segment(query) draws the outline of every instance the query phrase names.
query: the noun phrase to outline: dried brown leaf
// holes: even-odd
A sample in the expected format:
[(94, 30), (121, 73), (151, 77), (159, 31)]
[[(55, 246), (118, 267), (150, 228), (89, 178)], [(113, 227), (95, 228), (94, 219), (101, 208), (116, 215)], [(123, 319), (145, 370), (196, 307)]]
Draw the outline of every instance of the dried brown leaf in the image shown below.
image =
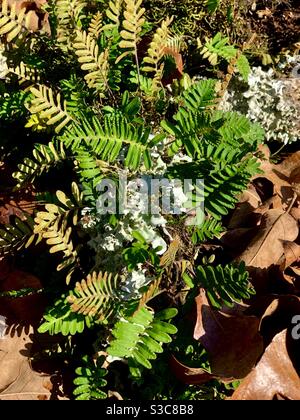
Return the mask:
[(262, 353), (263, 349), (263, 342), (258, 330), (259, 328), (259, 319), (254, 316), (247, 316), (240, 313), (234, 315), (212, 309), (209, 304), (204, 290), (202, 288), (196, 300), (197, 310), (197, 319), (194, 331), (194, 338), (200, 341), (209, 354), (211, 365), (212, 374), (222, 378), (233, 378), (237, 379), (245, 377), (251, 370)]
[(300, 379), (291, 359), (289, 353), (287, 346), (288, 336), (287, 329), (276, 335), (266, 350), (260, 361), (255, 368), (242, 382), (231, 398), (233, 400), (273, 400), (279, 395), (285, 399), (300, 400)]

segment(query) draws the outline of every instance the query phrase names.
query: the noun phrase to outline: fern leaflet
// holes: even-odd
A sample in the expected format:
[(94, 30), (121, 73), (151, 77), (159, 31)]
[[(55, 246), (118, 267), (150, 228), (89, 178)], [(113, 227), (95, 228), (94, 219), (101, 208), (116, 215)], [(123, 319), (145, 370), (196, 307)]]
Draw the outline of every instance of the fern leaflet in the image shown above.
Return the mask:
[(167, 321), (177, 316), (177, 309), (167, 309), (155, 315), (149, 310), (143, 307), (131, 317), (117, 322), (112, 332), (114, 338), (111, 342), (107, 350), (109, 355), (128, 359), (148, 369), (152, 367), (150, 360), (156, 359), (156, 353), (163, 353), (162, 343), (170, 343), (172, 340), (169, 334), (175, 334), (178, 329)]

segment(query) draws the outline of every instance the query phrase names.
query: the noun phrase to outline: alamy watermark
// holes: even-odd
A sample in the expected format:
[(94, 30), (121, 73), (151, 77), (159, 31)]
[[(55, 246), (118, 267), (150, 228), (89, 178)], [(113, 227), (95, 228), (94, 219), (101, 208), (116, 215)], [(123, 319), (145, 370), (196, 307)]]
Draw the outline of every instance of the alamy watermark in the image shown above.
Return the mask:
[(295, 325), (292, 329), (292, 338), (295, 340), (299, 340), (300, 338), (300, 315), (295, 315), (292, 319), (292, 324)]
[(173, 215), (188, 215), (188, 225), (202, 225), (204, 218), (204, 181), (201, 179), (194, 180), (190, 179), (178, 180), (180, 179), (154, 178), (147, 176), (128, 180), (126, 174), (121, 173), (117, 180), (109, 179), (103, 179), (97, 186), (97, 190), (99, 194), (96, 206), (99, 215), (112, 214), (124, 215), (130, 213), (142, 215), (156, 216)]
[(5, 335), (7, 329), (6, 318), (0, 315), (0, 339), (2, 339), (6, 336)]
[(294, 78), (296, 78), (300, 79), (300, 63), (298, 63), (293, 69), (291, 73), (291, 77)]

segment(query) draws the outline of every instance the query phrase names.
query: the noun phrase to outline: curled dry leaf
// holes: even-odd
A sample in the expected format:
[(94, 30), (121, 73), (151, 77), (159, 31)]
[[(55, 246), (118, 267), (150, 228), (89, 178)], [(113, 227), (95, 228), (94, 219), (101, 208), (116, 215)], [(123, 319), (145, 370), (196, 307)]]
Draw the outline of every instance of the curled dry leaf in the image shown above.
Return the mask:
[(290, 338), (286, 329), (280, 333), (277, 334), (271, 343), (267, 348), (261, 359), (253, 371), (244, 379), (231, 398), (233, 400), (273, 400), (279, 395), (285, 399), (300, 400), (300, 379), (289, 354), (288, 345)]
[(212, 374), (222, 378), (230, 378), (239, 379), (245, 377), (251, 370), (263, 351), (263, 341), (259, 331), (259, 319), (254, 316), (247, 316), (240, 313), (234, 315), (212, 309), (209, 304), (204, 290), (202, 288), (196, 300), (197, 310), (197, 318), (194, 333), (194, 338), (200, 341), (209, 354), (211, 365)]
[(282, 210), (274, 209), (275, 210), (270, 210), (263, 216), (262, 221), (257, 234), (246, 249), (237, 259), (239, 261), (244, 261), (248, 267), (255, 267), (263, 269), (268, 268), (273, 264), (278, 262), (284, 253), (283, 241), (294, 241), (298, 236), (299, 231), (298, 224), (292, 216)]
[(292, 320), (294, 316), (300, 314), (300, 297), (293, 295), (270, 295), (266, 296), (262, 296), (249, 308), (248, 308), (246, 313), (257, 316), (260, 320), (259, 330), (264, 339), (264, 342), (268, 344), (271, 342), (275, 335), (286, 329), (292, 328)]
[(249, 217), (253, 210), (257, 209), (261, 204), (261, 199), (254, 186), (250, 185), (248, 189), (243, 192), (239, 200), (239, 203), (236, 208), (230, 220), (228, 227), (229, 229), (233, 229), (241, 227), (245, 227), (245, 222), (248, 221)]
[(283, 271), (292, 265), (296, 262), (298, 262), (300, 258), (300, 246), (294, 242), (287, 241), (283, 241), (282, 243), (284, 251), (284, 255), (282, 257), (280, 265), (281, 270)]
[(286, 210), (290, 207), (295, 195), (294, 190), (289, 181), (289, 178), (283, 173), (280, 165), (275, 165), (268, 161), (262, 161), (260, 168), (263, 172), (263, 174), (256, 177), (253, 179), (262, 179), (264, 178), (273, 184), (273, 195), (278, 195), (282, 203), (282, 207)]
[(0, 341), (0, 400), (48, 400), (51, 395), (52, 386), (50, 376), (40, 375), (32, 370), (29, 362), (30, 350), (32, 343), (30, 336), (33, 331), (32, 327), (28, 332), (22, 331), (20, 335), (15, 334), (11, 336), (7, 334)]

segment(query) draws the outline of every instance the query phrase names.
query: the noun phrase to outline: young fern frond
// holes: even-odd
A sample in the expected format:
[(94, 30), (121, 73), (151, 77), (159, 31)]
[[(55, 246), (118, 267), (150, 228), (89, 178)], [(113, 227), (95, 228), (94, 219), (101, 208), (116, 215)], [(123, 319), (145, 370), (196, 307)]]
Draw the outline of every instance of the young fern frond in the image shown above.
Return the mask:
[(129, 359), (129, 362), (142, 366), (148, 369), (152, 367), (150, 360), (155, 360), (158, 353), (163, 353), (162, 343), (171, 343), (172, 339), (170, 334), (176, 334), (177, 328), (168, 322), (177, 315), (177, 309), (170, 309), (164, 310), (154, 315), (152, 311), (143, 307), (131, 317), (123, 319), (116, 323), (111, 334), (115, 337), (111, 342), (107, 350), (109, 355), (122, 358)]
[(38, 330), (39, 333), (48, 333), (51, 335), (62, 334), (63, 336), (74, 335), (83, 332), (86, 326), (90, 328), (92, 324), (90, 318), (77, 313), (72, 312), (69, 305), (64, 297), (58, 299), (52, 307), (47, 310), (43, 317), (44, 321), (41, 325)]
[(16, 2), (12, 3), (11, 8), (8, 7), (8, 0), (2, 0), (2, 4), (0, 8), (0, 36), (6, 35), (7, 39), (7, 42), (11, 42), (17, 37), (18, 37), (23, 30), (25, 30), (25, 18), (26, 8), (21, 8), (17, 13), (16, 8)]
[(74, 384), (76, 387), (73, 392), (76, 400), (92, 400), (107, 399), (107, 394), (101, 389), (107, 385), (107, 381), (103, 378), (107, 375), (107, 370), (103, 366), (105, 359), (103, 356), (99, 357), (95, 362), (87, 356), (83, 356), (82, 361), (83, 365), (75, 370), (76, 376), (74, 380)]
[(225, 266), (219, 265), (215, 267), (211, 266), (199, 266), (196, 271), (196, 277), (195, 282), (206, 290), (207, 295), (212, 305), (217, 308), (221, 308), (223, 304), (231, 308), (234, 304), (234, 302), (239, 302), (244, 299), (248, 299), (255, 293), (249, 282), (249, 274), (246, 270), (244, 262), (237, 265), (230, 264)]
[(55, 97), (52, 89), (47, 87), (41, 84), (38, 89), (34, 87), (31, 88), (31, 92), (34, 96), (34, 98), (31, 102), (29, 107), (29, 111), (33, 114), (37, 114), (41, 119), (46, 121), (47, 125), (56, 125), (55, 132), (58, 133), (73, 120), (69, 114), (67, 110), (67, 106), (66, 102), (61, 99), (60, 92)]
[(7, 224), (0, 228), (0, 256), (8, 255), (16, 252), (24, 248), (28, 248), (34, 241), (36, 237), (33, 231), (34, 227), (34, 221), (30, 216), (26, 216), (26, 220), (22, 220), (18, 218), (15, 219), (14, 224)]
[(108, 57), (109, 53), (107, 49), (100, 53), (98, 44), (95, 38), (83, 31), (78, 30), (76, 38), (73, 46), (79, 62), (81, 65), (82, 70), (87, 72), (85, 79), (87, 83), (90, 88), (95, 88), (99, 91), (103, 91), (106, 86), (107, 88), (109, 66)]
[(40, 144), (35, 145), (33, 152), (33, 159), (27, 158), (24, 159), (23, 163), (18, 165), (18, 171), (13, 173), (13, 177), (19, 182), (16, 186), (17, 189), (21, 188), (35, 181), (35, 179), (67, 158), (63, 143), (60, 143), (60, 150), (56, 150), (54, 144), (50, 142), (48, 146)]
[(118, 275), (114, 275), (110, 273), (98, 273), (94, 272), (86, 277), (87, 279), (76, 283), (76, 287), (73, 294), (69, 296), (67, 300), (71, 305), (71, 311), (87, 316), (92, 317), (100, 321), (106, 320), (115, 312), (117, 305), (120, 300), (118, 293), (119, 282)]
[(46, 204), (45, 211), (38, 212), (35, 219), (34, 233), (41, 235), (43, 239), (46, 239), (46, 243), (50, 246), (50, 253), (63, 252), (63, 262), (58, 265), (57, 270), (60, 271), (68, 267), (70, 267), (66, 280), (67, 284), (70, 282), (70, 279), (76, 267), (75, 265), (78, 260), (78, 250), (75, 249), (71, 238), (72, 231), (72, 227), (69, 226), (69, 219), (72, 215), (72, 223), (75, 227), (78, 221), (79, 212), (82, 206), (82, 193), (80, 193), (78, 186), (74, 183), (72, 183), (72, 200), (67, 197), (62, 191), (57, 191), (56, 196), (61, 205), (51, 204)]
[(103, 30), (103, 16), (101, 12), (99, 10), (92, 18), (90, 24), (89, 23), (88, 33), (90, 36), (97, 40)]
[(122, 24), (124, 29), (119, 33), (122, 39), (119, 45), (121, 49), (126, 49), (126, 51), (117, 58), (116, 63), (120, 61), (128, 55), (133, 54), (137, 61), (137, 47), (140, 40), (141, 39), (140, 35), (143, 26), (145, 22), (145, 18), (143, 18), (144, 12), (145, 14), (145, 9), (141, 7), (143, 0), (124, 0), (125, 4), (124, 18)]

